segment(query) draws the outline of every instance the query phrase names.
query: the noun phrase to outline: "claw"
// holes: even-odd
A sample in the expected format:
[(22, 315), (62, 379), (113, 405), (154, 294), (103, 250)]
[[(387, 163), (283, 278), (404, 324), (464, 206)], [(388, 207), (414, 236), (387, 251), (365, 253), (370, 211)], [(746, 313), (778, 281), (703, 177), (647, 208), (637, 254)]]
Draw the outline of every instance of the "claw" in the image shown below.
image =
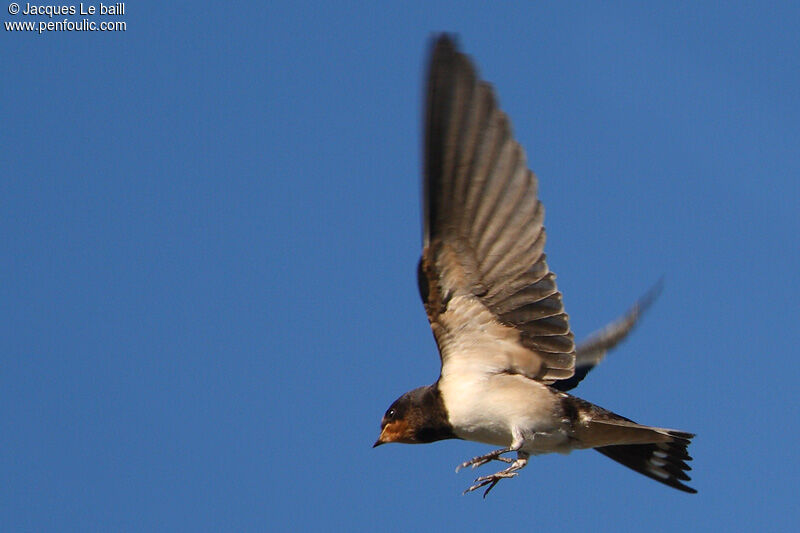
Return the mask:
[(502, 471), (491, 475), (479, 477), (474, 481), (477, 482), (462, 493), (463, 495), (483, 487), (489, 485), (482, 497), (485, 498), (501, 479), (511, 478), (516, 477), (519, 473)]
[(478, 456), (462, 463), (456, 467), (456, 472), (458, 472), (463, 468), (470, 466), (474, 469), (487, 463), (496, 460), (511, 464), (515, 461), (512, 459), (501, 457), (501, 454), (515, 450), (509, 448), (495, 450), (482, 456)]
[(463, 492), (463, 495), (488, 485), (488, 487), (484, 493), (483, 497), (485, 498), (501, 479), (512, 478), (518, 475), (516, 471), (526, 466), (528, 461), (528, 454), (518, 452), (518, 456), (517, 460), (513, 461), (509, 459), (499, 457), (499, 453), (504, 453), (504, 450), (499, 450), (463, 463), (459, 467), (464, 467), (471, 464), (477, 466), (484, 464), (494, 459), (498, 459), (513, 463), (509, 467), (496, 473), (475, 479), (475, 483)]

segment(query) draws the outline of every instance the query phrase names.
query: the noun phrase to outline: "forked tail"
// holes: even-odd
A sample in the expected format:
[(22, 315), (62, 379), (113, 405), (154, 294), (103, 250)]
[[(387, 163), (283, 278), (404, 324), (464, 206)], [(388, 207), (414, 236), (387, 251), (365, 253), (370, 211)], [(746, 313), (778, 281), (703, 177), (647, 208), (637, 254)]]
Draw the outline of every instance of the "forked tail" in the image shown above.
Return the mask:
[(697, 493), (695, 489), (681, 482), (691, 480), (686, 472), (692, 469), (686, 462), (692, 460), (687, 449), (693, 434), (676, 431), (669, 431), (671, 440), (667, 442), (644, 444), (629, 444), (598, 447), (594, 449), (606, 456), (650, 478), (669, 486), (688, 493)]

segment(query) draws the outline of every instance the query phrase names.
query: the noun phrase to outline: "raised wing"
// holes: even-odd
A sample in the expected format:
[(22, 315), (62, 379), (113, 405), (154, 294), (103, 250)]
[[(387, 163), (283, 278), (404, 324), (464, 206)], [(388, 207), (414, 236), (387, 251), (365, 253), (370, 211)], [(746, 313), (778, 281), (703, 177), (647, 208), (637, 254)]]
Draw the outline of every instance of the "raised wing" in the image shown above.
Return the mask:
[(479, 372), (512, 372), (548, 383), (572, 377), (575, 359), (573, 337), (555, 280), (545, 261), (544, 209), (537, 197), (537, 179), (527, 167), (525, 153), (513, 137), (508, 117), (498, 108), (491, 85), (479, 80), (470, 59), (459, 52), (446, 34), (434, 42), (427, 88), (424, 185), (424, 245), (418, 273), (420, 290), (442, 359), (442, 375), (455, 365), (462, 371), (466, 367)]
[(596, 365), (602, 361), (608, 352), (624, 340), (633, 329), (644, 312), (649, 308), (660, 293), (663, 287), (663, 279), (656, 284), (629, 309), (626, 314), (592, 334), (576, 347), (575, 373), (571, 378), (555, 382), (552, 387), (562, 391), (568, 391), (576, 387)]

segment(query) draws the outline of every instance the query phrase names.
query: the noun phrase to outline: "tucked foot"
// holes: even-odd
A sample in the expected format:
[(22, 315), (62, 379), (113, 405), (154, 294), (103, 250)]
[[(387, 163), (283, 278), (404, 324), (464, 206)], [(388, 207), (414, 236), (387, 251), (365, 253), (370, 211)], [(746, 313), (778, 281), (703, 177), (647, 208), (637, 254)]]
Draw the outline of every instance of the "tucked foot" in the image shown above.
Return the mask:
[(497, 449), (485, 455), (475, 457), (462, 463), (456, 467), (456, 472), (458, 472), (463, 468), (470, 466), (474, 469), (487, 463), (496, 460), (508, 463), (513, 463), (514, 460), (500, 456), (503, 454), (508, 452), (515, 451), (511, 448)]
[[(516, 477), (519, 473), (515, 472), (526, 466), (528, 459), (527, 454), (520, 453), (518, 459), (512, 462), (511, 466), (494, 474), (477, 478), (474, 485), (465, 490), (462, 494), (466, 494), (488, 485), (488, 487), (484, 493), (484, 499), (488, 494), (501, 479)], [(493, 459), (487, 459), (483, 464)]]

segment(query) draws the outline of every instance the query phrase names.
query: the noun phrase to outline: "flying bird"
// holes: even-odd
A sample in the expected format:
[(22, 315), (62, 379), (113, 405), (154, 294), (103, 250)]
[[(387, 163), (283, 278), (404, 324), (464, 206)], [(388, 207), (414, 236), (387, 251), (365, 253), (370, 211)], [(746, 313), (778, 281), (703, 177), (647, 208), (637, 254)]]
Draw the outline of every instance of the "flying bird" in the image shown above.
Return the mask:
[(499, 446), (496, 450), (461, 463), (457, 469), (480, 466), (495, 460), (509, 465), (494, 474), (478, 477), (465, 493), (485, 487), (484, 498), (500, 480), (516, 476), (532, 455), (591, 448), (648, 477), (685, 492), (697, 492), (686, 484), (691, 433), (643, 425), (564, 392), (574, 387), (614, 344), (627, 334), (649, 299), (583, 345), (576, 372), (576, 345), (555, 279), (545, 260), (544, 209), (537, 196), (537, 179), (527, 166), (525, 152), (513, 136), (508, 117), (499, 109), (492, 86), (480, 79), (470, 59), (459, 51), (449, 35), (440, 35), (433, 44), (427, 83), (424, 142), (423, 252), (417, 268), (419, 289), (440, 354), (441, 370), (436, 383), (404, 393), (385, 412), (376, 446), (389, 442), (426, 443), (446, 439), (463, 439)]

